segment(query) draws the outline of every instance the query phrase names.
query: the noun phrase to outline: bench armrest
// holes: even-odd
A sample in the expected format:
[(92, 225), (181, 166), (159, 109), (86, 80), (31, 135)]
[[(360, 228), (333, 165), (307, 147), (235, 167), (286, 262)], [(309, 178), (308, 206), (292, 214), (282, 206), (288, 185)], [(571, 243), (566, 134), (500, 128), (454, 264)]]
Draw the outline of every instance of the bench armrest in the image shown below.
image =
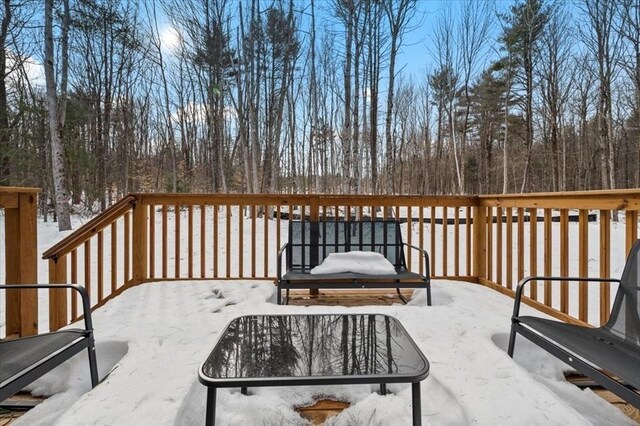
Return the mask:
[(76, 291), (81, 295), (85, 328), (88, 331), (93, 332), (90, 303), (88, 294), (86, 290), (83, 286), (74, 284), (22, 284), (18, 285), (12, 284), (7, 285), (0, 285), (0, 290), (13, 290), (36, 289), (71, 289)]
[(514, 299), (514, 307), (512, 319), (518, 317), (524, 288), (529, 283), (533, 281), (560, 281), (583, 282), (599, 282), (620, 283), (620, 279), (610, 278), (582, 277), (551, 277), (533, 276), (524, 278), (518, 283)]
[(279, 251), (278, 250), (277, 261), (277, 274), (278, 282), (280, 282), (282, 278), (282, 256), (284, 252), (288, 246), (288, 242), (284, 244), (283, 244)]
[(424, 259), (425, 271), (425, 276), (427, 280), (430, 278), (430, 271), (429, 256), (426, 250), (420, 248), (416, 246), (403, 242), (403, 246), (404, 245), (421, 253)]

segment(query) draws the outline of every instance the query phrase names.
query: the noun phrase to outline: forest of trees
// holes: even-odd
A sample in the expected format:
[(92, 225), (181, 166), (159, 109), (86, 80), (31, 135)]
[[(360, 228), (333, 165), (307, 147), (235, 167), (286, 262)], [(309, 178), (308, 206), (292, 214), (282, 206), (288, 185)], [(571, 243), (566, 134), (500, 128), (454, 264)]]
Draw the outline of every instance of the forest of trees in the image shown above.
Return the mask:
[[(42, 207), (77, 205), (79, 209), (99, 211), (128, 192), (156, 191), (169, 192), (411, 194), (466, 194), (640, 187), (640, 2), (636, 0), (517, 0), (499, 10), (492, 1), (466, 0), (440, 3), (434, 12), (425, 13), (422, 3), (407, 0), (2, 0), (0, 46), (0, 185), (43, 187)], [(431, 65), (419, 73), (407, 72), (402, 54), (409, 40), (420, 40)], [(167, 46), (166, 29), (170, 27), (177, 42)], [(33, 76), (41, 63), (45, 78)]]

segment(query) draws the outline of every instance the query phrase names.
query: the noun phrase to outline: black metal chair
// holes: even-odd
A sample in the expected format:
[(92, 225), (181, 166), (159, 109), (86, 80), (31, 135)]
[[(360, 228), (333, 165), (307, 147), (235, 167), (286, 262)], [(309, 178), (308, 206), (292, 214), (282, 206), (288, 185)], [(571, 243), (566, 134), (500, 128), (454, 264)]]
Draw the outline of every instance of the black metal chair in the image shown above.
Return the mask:
[[(621, 279), (540, 277), (531, 277), (523, 279), (519, 284), (516, 292), (508, 352), (509, 356), (513, 356), (516, 334), (519, 333), (528, 339), (636, 407), (640, 408), (640, 335), (640, 239), (631, 248)], [(529, 283), (537, 281), (561, 281), (596, 282), (618, 282), (619, 286), (610, 318), (606, 324), (597, 328), (593, 328), (529, 316), (519, 316), (523, 288)]]
[(65, 329), (53, 332), (9, 340), (0, 340), (0, 404), (23, 388), (86, 348), (88, 352), (92, 388), (98, 384), (98, 375), (89, 298), (85, 288), (79, 285), (63, 284), (25, 284), (23, 285), (0, 285), (0, 290), (53, 289), (72, 289), (80, 293), (82, 300), (85, 328), (81, 329)]
[[(394, 220), (366, 220), (362, 221), (290, 221), (288, 242), (283, 245), (278, 254), (277, 265), (277, 303), (282, 303), (281, 292), (286, 289), (286, 302), (288, 302), (290, 289), (365, 288), (395, 288), (401, 300), (407, 302), (400, 292), (399, 288), (425, 288), (427, 295), (427, 304), (431, 306), (431, 296), (429, 258), (426, 251), (403, 242), (399, 221)], [(353, 273), (310, 274), (311, 269), (319, 265), (333, 252), (368, 251), (380, 253), (395, 267), (395, 273), (386, 275), (372, 275)], [(422, 257), (425, 270), (424, 275), (409, 271), (405, 259), (405, 247), (415, 251)], [(285, 254), (285, 274), (282, 270), (282, 258)]]

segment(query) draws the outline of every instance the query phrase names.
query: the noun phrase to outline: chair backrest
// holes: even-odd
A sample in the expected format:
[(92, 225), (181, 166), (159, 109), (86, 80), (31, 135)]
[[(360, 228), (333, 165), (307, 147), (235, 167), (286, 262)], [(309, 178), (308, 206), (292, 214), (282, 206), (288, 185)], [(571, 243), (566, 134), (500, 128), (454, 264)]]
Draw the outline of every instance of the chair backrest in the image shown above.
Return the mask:
[(394, 220), (377, 220), (373, 221), (290, 221), (287, 255), (287, 270), (306, 273), (319, 264), (331, 253), (354, 251), (371, 251), (383, 254), (394, 266), (398, 272), (406, 270), (401, 231), (399, 222)]
[(621, 279), (621, 283), (616, 296), (609, 321), (603, 328), (607, 328), (615, 335), (625, 340), (627, 343), (634, 344), (640, 347), (640, 239), (633, 246), (628, 257)]

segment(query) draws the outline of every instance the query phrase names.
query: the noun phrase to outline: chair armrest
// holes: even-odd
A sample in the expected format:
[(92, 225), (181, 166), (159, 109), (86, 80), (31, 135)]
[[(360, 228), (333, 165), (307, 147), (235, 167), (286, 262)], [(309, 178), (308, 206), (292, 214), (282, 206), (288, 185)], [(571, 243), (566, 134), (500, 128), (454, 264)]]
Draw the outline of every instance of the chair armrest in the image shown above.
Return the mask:
[(620, 283), (620, 279), (610, 278), (580, 277), (551, 277), (533, 276), (524, 278), (518, 283), (514, 299), (514, 308), (512, 318), (513, 319), (519, 316), (519, 312), (524, 288), (527, 284), (533, 281), (560, 281), (583, 282), (615, 282)]
[(425, 275), (426, 279), (430, 279), (430, 269), (429, 256), (426, 250), (420, 248), (416, 246), (403, 242), (403, 246), (404, 245), (419, 252), (423, 255), (425, 267)]
[(86, 290), (83, 286), (75, 284), (20, 284), (18, 285), (12, 284), (0, 285), (0, 290), (13, 290), (36, 289), (71, 289), (77, 291), (81, 295), (85, 328), (88, 331), (93, 332), (90, 303), (88, 294)]
[(288, 242), (283, 245), (282, 246), (278, 252), (277, 259), (277, 274), (278, 282), (280, 282), (282, 277), (282, 255), (285, 250), (288, 246)]

